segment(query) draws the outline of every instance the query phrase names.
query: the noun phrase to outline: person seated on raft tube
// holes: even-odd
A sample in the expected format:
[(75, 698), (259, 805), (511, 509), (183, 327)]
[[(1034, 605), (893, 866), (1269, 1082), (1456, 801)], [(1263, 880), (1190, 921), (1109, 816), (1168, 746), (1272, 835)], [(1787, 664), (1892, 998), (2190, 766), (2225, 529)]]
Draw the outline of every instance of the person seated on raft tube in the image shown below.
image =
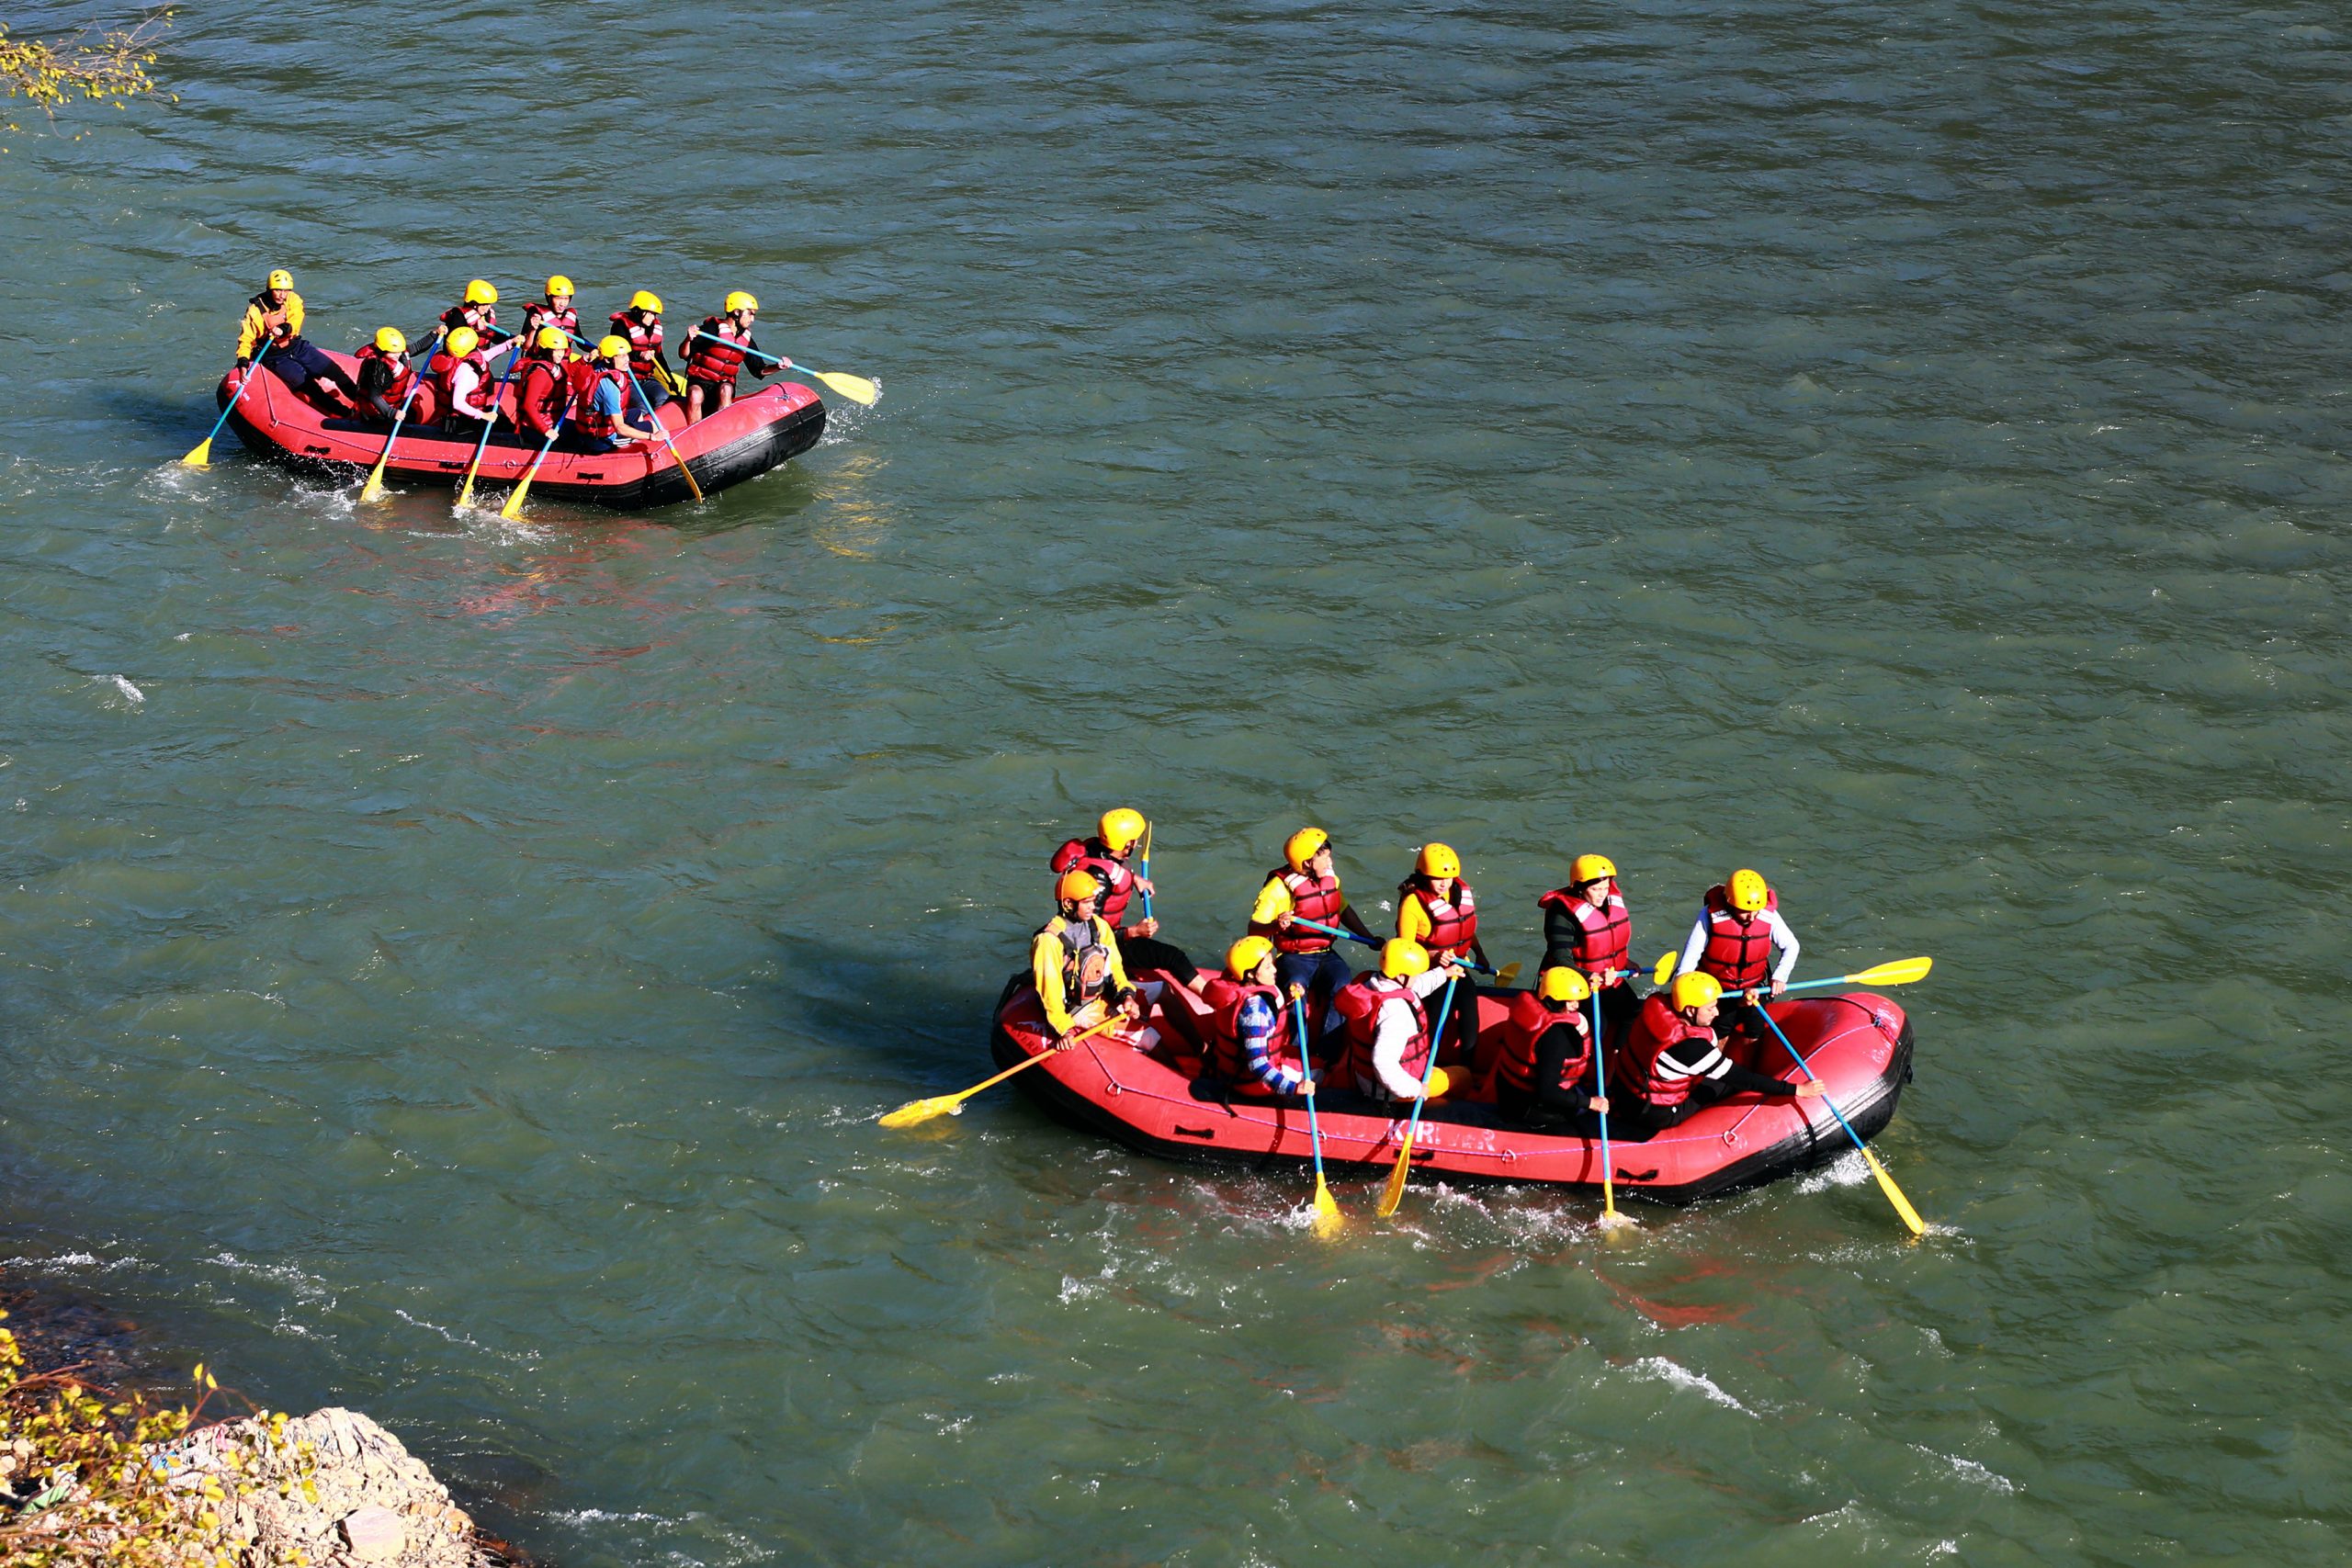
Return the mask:
[[(1758, 872), (1743, 868), (1707, 892), (1677, 967), (1678, 975), (1696, 972), (1713, 976), (1734, 999), (1724, 1003), (1720, 1029), (1724, 1037), (1755, 1035), (1760, 1031), (1749, 1017), (1752, 994), (1761, 989), (1773, 998), (1782, 993), (1801, 953), (1798, 941), (1779, 912), (1777, 896)], [(1781, 953), (1776, 964), (1770, 960), (1775, 947)]]
[(1207, 1050), (1203, 1077), (1232, 1096), (1259, 1099), (1314, 1092), (1299, 1059), (1295, 1021), (1277, 987), (1272, 944), (1263, 937), (1244, 936), (1229, 947), (1224, 973), (1208, 977), (1201, 991), (1212, 1012), (1205, 1027)]
[(498, 378), (490, 368), (487, 355), (481, 350), (474, 328), (460, 326), (447, 333), (440, 349), (427, 361), (427, 375), (431, 378), (445, 431), (470, 440), (480, 438), (482, 425), (495, 422), (500, 412)]
[(265, 289), (251, 299), (242, 318), (236, 353), (236, 366), (243, 371), (258, 359), (276, 373), (282, 382), (316, 406), (333, 414), (356, 412), (365, 406), (357, 387), (334, 361), (301, 337), (305, 311), (301, 297), (293, 290), (290, 272), (281, 268), (269, 271)]
[(1046, 921), (1032, 940), (1031, 972), (1057, 1050), (1071, 1049), (1076, 1034), (1118, 1010), (1131, 1021), (1141, 1018), (1141, 1005), (1122, 964), (1114, 932), (1097, 912), (1102, 886), (1090, 873), (1075, 870), (1063, 874), (1055, 887), (1060, 913)]
[(1592, 1093), (1591, 1032), (1588, 1004), (1593, 990), (1584, 976), (1575, 967), (1561, 965), (1544, 968), (1534, 992), (1517, 994), (1498, 1031), (1500, 1043), (1492, 1072), (1492, 1097), (1502, 1116), (1532, 1128), (1561, 1127), (1582, 1122), (1588, 1111), (1608, 1112), (1609, 1100)]
[(1310, 920), (1325, 926), (1340, 926), (1370, 942), (1378, 941), (1346, 900), (1334, 870), (1329, 835), (1320, 828), (1306, 827), (1294, 833), (1284, 844), (1285, 865), (1269, 873), (1250, 916), (1249, 933), (1267, 938), (1276, 949), (1279, 983), (1285, 993), (1301, 988), (1323, 1009), (1351, 976), (1347, 964), (1334, 950), (1333, 938), (1297, 922)]
[(561, 328), (551, 325), (540, 328), (522, 353), (520, 379), (516, 398), (517, 423), (526, 434), (544, 442), (555, 435), (572, 405), (572, 382), (569, 370), (568, 339)]
[(573, 421), (584, 451), (612, 453), (631, 443), (664, 440), (665, 433), (650, 412), (640, 423), (628, 411), (643, 406), (624, 367), (629, 353), (628, 342), (615, 334), (602, 339), (591, 358), (573, 364)]
[(405, 406), (420, 423), (430, 423), (434, 416), (421, 389), (412, 401), (411, 391), (419, 386), (420, 374), (408, 355), (405, 336), (397, 329), (387, 325), (378, 330), (372, 342), (357, 350), (358, 371), (356, 383), (360, 396), (362, 417), (377, 418), (388, 424), (398, 422)]
[(1135, 893), (1156, 894), (1156, 886), (1132, 870), (1128, 862), (1149, 828), (1145, 817), (1131, 807), (1117, 807), (1102, 815), (1095, 837), (1066, 840), (1052, 855), (1048, 866), (1056, 875), (1075, 868), (1085, 869), (1103, 885), (1102, 913), (1118, 931), (1124, 960), (1133, 973), (1157, 969), (1169, 973), (1190, 988), (1205, 995), (1200, 972), (1182, 948), (1156, 940), (1160, 922), (1150, 917), (1131, 925), (1123, 923)]
[(1600, 993), (1605, 1026), (1619, 1025), (1638, 1010), (1641, 999), (1631, 985), (1630, 913), (1617, 881), (1617, 867), (1607, 856), (1585, 852), (1573, 859), (1568, 885), (1542, 895), (1537, 901), (1544, 913), (1546, 946), (1543, 967), (1575, 967)]
[[(1422, 999), (1462, 972), (1452, 962), (1433, 966), (1429, 953), (1419, 943), (1399, 937), (1382, 944), (1379, 967), (1353, 979), (1336, 993), (1332, 1006), (1345, 1042), (1345, 1081), (1351, 1080), (1361, 1094), (1394, 1104), (1419, 1099), (1432, 1042), (1430, 1021)], [(1432, 1098), (1443, 1093), (1442, 1068), (1430, 1068), (1429, 1092)]]
[(1696, 972), (1676, 976), (1669, 987), (1646, 998), (1616, 1059), (1616, 1075), (1633, 1101), (1628, 1110), (1652, 1129), (1671, 1128), (1699, 1110), (1736, 1094), (1749, 1093), (1774, 1100), (1819, 1098), (1826, 1090), (1817, 1077), (1796, 1085), (1745, 1068), (1722, 1053), (1716, 1026), (1722, 988), (1712, 976)]
[[(1459, 857), (1448, 845), (1432, 842), (1419, 850), (1414, 873), (1397, 887), (1396, 936), (1420, 942), (1438, 961), (1475, 958), (1479, 964), (1491, 968), (1477, 937), (1477, 912), (1472, 886), (1462, 876)], [(1466, 973), (1453, 988), (1452, 1007), (1444, 1036), (1444, 1055), (1447, 1061), (1474, 1062), (1479, 1031), (1476, 985)]]
[(671, 400), (675, 377), (663, 355), (662, 302), (658, 296), (642, 289), (635, 291), (628, 307), (610, 315), (611, 335), (623, 337), (628, 348), (628, 373), (637, 380), (652, 410)]
[(564, 275), (554, 275), (546, 279), (546, 300), (527, 302), (524, 308), (524, 336), (526, 341), (536, 343), (541, 332), (548, 327), (554, 327), (571, 340), (579, 341), (579, 314), (572, 302), (575, 291), (571, 280)]
[[(723, 312), (705, 319), (684, 344), (687, 381), (686, 400), (689, 423), (729, 407), (736, 396), (738, 373), (747, 363), (746, 350), (758, 349), (752, 330), (759, 308), (757, 299), (747, 291), (736, 290), (726, 295)], [(763, 379), (789, 365), (788, 359), (778, 363), (758, 360), (749, 363), (753, 375)]]
[(485, 280), (477, 278), (467, 284), (460, 302), (441, 314), (440, 323), (446, 333), (453, 333), (461, 327), (472, 330), (485, 353), (494, 355), (502, 344), (514, 340), (514, 335), (497, 328), (494, 306), (498, 297), (495, 288)]

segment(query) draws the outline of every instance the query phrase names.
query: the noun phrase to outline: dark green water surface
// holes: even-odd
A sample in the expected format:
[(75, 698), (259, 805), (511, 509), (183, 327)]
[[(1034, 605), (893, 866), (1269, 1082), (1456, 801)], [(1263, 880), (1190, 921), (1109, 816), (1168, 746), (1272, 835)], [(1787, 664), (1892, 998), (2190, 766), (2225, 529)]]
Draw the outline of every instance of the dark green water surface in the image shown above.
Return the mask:
[[(207, 1), (181, 18), (158, 67), (180, 96), (0, 156), (0, 1270), (105, 1295), (273, 1405), (352, 1403), (389, 1423), (525, 1544), (563, 1563), (2337, 1563), (2352, 1554), (2346, 997), (2346, 302), (2352, 294), (2352, 25), (2333, 6), (673, 6)], [(1879, 1147), (1934, 1232), (1912, 1246), (1857, 1163), (1600, 1237), (1582, 1195), (1421, 1188), (1381, 1227), (1363, 1176), (1339, 1184), (1358, 1223), (1329, 1247), (1300, 1228), (1301, 1181), (1173, 1168), (1052, 1124), (1008, 1091), (915, 1135), (879, 1133), (875, 1111), (984, 1075), (984, 1012), (1041, 908), (1046, 851), (1114, 803), (1151, 812), (1169, 934), (1209, 953), (1300, 821), (1333, 828), (1351, 889), (1376, 902), (1431, 836), (1464, 852), (1499, 959), (1536, 957), (1533, 899), (1586, 848), (1623, 865), (1645, 954), (1679, 936), (1705, 885), (1747, 862), (1776, 881), (1816, 975), (1922, 952), (1918, 1079)], [(324, 345), (425, 321), (477, 274), (519, 299), (560, 269), (596, 317), (647, 286), (690, 319), (752, 288), (771, 347), (886, 385), (801, 461), (697, 509), (621, 522), (548, 504), (514, 527), (413, 492), (373, 511), (219, 448), (188, 474), (241, 301), (273, 265), (294, 268)]]

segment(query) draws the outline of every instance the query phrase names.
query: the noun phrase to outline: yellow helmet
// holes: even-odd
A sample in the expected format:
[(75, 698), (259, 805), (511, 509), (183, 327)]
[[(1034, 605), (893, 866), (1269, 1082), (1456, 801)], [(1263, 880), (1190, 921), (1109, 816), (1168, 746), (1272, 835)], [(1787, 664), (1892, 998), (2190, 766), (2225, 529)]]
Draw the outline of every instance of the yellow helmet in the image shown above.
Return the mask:
[(1587, 1000), (1591, 995), (1591, 987), (1584, 975), (1574, 967), (1554, 966), (1544, 969), (1538, 982), (1537, 994), (1542, 1000), (1574, 1003)]
[(1098, 834), (1104, 846), (1114, 854), (1123, 853), (1141, 839), (1147, 828), (1147, 821), (1140, 813), (1129, 807), (1119, 807), (1104, 813), (1098, 823)]
[(541, 328), (535, 338), (536, 346), (545, 350), (559, 351), (563, 348), (567, 340), (562, 330), (551, 325)]
[(492, 305), (497, 302), (498, 295), (494, 287), (485, 280), (477, 278), (469, 282), (464, 290), (463, 299), (465, 303), (473, 304)]
[(570, 296), (576, 293), (572, 280), (562, 275), (553, 275), (547, 279), (545, 293), (551, 299), (558, 295)]
[(1695, 970), (1674, 977), (1671, 987), (1671, 1006), (1679, 1011), (1690, 1011), (1717, 1004), (1723, 996), (1723, 987), (1715, 977), (1703, 972)]
[(1310, 860), (1329, 843), (1329, 834), (1319, 828), (1308, 827), (1297, 830), (1286, 840), (1284, 848), (1285, 860), (1291, 869), (1303, 871)]
[(1443, 878), (1458, 877), (1461, 873), (1461, 863), (1455, 852), (1446, 845), (1433, 842), (1424, 846), (1420, 851), (1416, 864), (1416, 871), (1422, 875)]
[(1594, 881), (1615, 878), (1618, 873), (1613, 862), (1604, 855), (1594, 853), (1578, 854), (1572, 863), (1569, 882), (1570, 886), (1580, 886)]
[(629, 301), (629, 308), (657, 314), (662, 313), (663, 306), (660, 298), (649, 291), (640, 289), (634, 293)]
[(1447, 1069), (1442, 1066), (1430, 1066), (1426, 1082), (1427, 1097), (1432, 1100), (1442, 1099), (1452, 1088), (1452, 1077)]
[(266, 287), (271, 289), (291, 289), (293, 286), (292, 276), (289, 271), (281, 268), (272, 270), (268, 273)]
[(608, 334), (598, 342), (596, 352), (599, 358), (616, 358), (625, 357), (630, 349), (627, 340), (616, 334)]
[(747, 291), (736, 290), (729, 293), (725, 298), (723, 310), (729, 314), (741, 310), (758, 310), (760, 307), (756, 299)]
[(1102, 891), (1102, 885), (1094, 875), (1081, 869), (1073, 869), (1063, 874), (1056, 882), (1056, 897), (1064, 902), (1082, 900), (1095, 897)]
[(1419, 942), (1407, 938), (1394, 938), (1384, 943), (1380, 953), (1380, 971), (1390, 978), (1402, 979), (1427, 973), (1430, 966), (1430, 954)]
[(447, 351), (455, 356), (461, 359), (472, 354), (479, 344), (479, 335), (474, 329), (465, 326), (460, 326), (448, 333), (445, 341)]
[(1234, 942), (1227, 953), (1226, 965), (1228, 976), (1238, 981), (1250, 976), (1273, 953), (1272, 943), (1265, 938), (1249, 934)]
[(1725, 884), (1727, 899), (1735, 909), (1750, 914), (1764, 909), (1770, 897), (1770, 890), (1762, 874), (1751, 869), (1741, 869), (1733, 873)]
[(381, 354), (404, 354), (407, 345), (404, 334), (396, 328), (386, 326), (379, 329), (374, 338), (374, 345)]

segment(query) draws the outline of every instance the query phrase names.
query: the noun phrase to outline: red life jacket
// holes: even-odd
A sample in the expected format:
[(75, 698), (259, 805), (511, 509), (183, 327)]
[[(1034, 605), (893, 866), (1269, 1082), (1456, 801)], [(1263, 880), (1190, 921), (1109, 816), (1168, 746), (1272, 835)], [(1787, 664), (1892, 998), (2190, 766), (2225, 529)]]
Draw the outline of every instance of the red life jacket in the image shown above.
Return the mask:
[(1402, 1056), (1403, 1070), (1411, 1077), (1421, 1077), (1429, 1059), (1432, 1041), (1425, 1005), (1408, 986), (1372, 972), (1357, 977), (1333, 994), (1333, 1009), (1340, 1019), (1345, 1041), (1345, 1067), (1363, 1092), (1385, 1096), (1387, 1091), (1373, 1063), (1379, 1015), (1386, 1001), (1401, 998), (1410, 1008), (1416, 1030)]
[(630, 346), (629, 364), (635, 375), (654, 376), (660, 370), (656, 356), (663, 344), (663, 328), (658, 318), (650, 324), (640, 323), (633, 310), (625, 310), (614, 313), (610, 318), (613, 334), (624, 337)]
[(525, 306), (526, 340), (535, 340), (538, 330), (546, 326), (553, 326), (577, 339), (579, 320), (577, 310), (569, 307), (560, 311), (545, 301), (533, 301)]
[(1477, 921), (1475, 896), (1466, 880), (1456, 878), (1456, 897), (1453, 903), (1438, 902), (1418, 874), (1398, 886), (1399, 902), (1408, 897), (1419, 903), (1431, 928), (1421, 942), (1433, 959), (1441, 956), (1456, 957), (1468, 955), (1476, 938)]
[(1688, 1077), (1669, 1077), (1660, 1071), (1660, 1059), (1668, 1049), (1687, 1039), (1701, 1038), (1716, 1043), (1713, 1029), (1692, 1023), (1673, 1009), (1666, 993), (1660, 992), (1646, 998), (1617, 1055), (1616, 1075), (1649, 1105), (1663, 1109), (1678, 1105), (1689, 1098), (1694, 1079)]
[(460, 360), (444, 349), (437, 349), (427, 362), (426, 375), (433, 383), (441, 407), (447, 416), (476, 419), (477, 415), (458, 407), (454, 386), (454, 371), (461, 364), (472, 367), (478, 378), (477, 403), (489, 400), (496, 379), (489, 368), (486, 355), (479, 348)]
[[(1724, 887), (1719, 885), (1707, 891), (1703, 905), (1706, 931), (1705, 949), (1694, 968), (1715, 977), (1726, 991), (1744, 990), (1762, 985), (1770, 974), (1771, 931), (1760, 914), (1745, 919), (1730, 906)], [(1777, 894), (1768, 893), (1765, 909), (1777, 911)]]
[(1577, 942), (1575, 966), (1589, 976), (1633, 968), (1630, 959), (1630, 915), (1623, 896), (1612, 884), (1610, 894), (1597, 906), (1580, 897), (1571, 888), (1557, 888), (1538, 897), (1538, 906), (1562, 908), (1573, 918), (1581, 933)]
[(494, 307), (472, 305), (461, 302), (445, 312), (440, 319), (443, 325), (452, 332), (461, 325), (473, 328), (485, 344), (497, 330)]
[[(1335, 927), (1345, 902), (1337, 875), (1318, 878), (1284, 867), (1269, 874), (1269, 881), (1281, 880), (1291, 896), (1295, 919)], [(1249, 926), (1250, 933), (1265, 937), (1283, 953), (1317, 953), (1331, 948), (1334, 938), (1295, 924), (1286, 929), (1253, 921)]]
[[(691, 378), (709, 384), (733, 384), (746, 356), (744, 348), (755, 346), (752, 333), (737, 331), (730, 318), (717, 315), (704, 319), (698, 330), (699, 334), (688, 340), (686, 370)], [(725, 341), (712, 342), (712, 336)]]
[(1264, 997), (1275, 1010), (1277, 1035), (1271, 1043), (1280, 1063), (1296, 1068), (1295, 1040), (1288, 1031), (1295, 1028), (1276, 987), (1236, 981), (1218, 974), (1207, 978), (1202, 996), (1212, 1010), (1204, 1025), (1208, 1042), (1204, 1072), (1235, 1085), (1241, 1092), (1265, 1094), (1272, 1092), (1250, 1067), (1238, 1033), (1240, 1010), (1252, 997)]
[(608, 381), (620, 389), (624, 400), (628, 397), (624, 376), (618, 369), (581, 360), (568, 367), (574, 410), (572, 417), (575, 427), (586, 437), (606, 441), (615, 437), (618, 422), (614, 415), (598, 410), (595, 400), (600, 384)]
[(1556, 1024), (1573, 1028), (1582, 1043), (1582, 1050), (1564, 1060), (1557, 1087), (1565, 1089), (1577, 1088), (1589, 1075), (1591, 1066), (1589, 1024), (1585, 1013), (1572, 1004), (1556, 1012), (1531, 993), (1515, 996), (1499, 1032), (1500, 1043), (1494, 1066), (1495, 1083), (1526, 1093), (1533, 1092), (1533, 1075), (1543, 1037)]
[(523, 426), (544, 438), (553, 434), (563, 413), (570, 393), (570, 379), (565, 366), (545, 358), (529, 359), (517, 393), (517, 413)]
[(1057, 876), (1071, 869), (1084, 869), (1104, 886), (1099, 912), (1113, 924), (1120, 927), (1135, 889), (1135, 873), (1126, 863), (1111, 856), (1098, 837), (1066, 841), (1053, 855), (1048, 865)]
[(380, 363), (389, 368), (391, 378), (386, 389), (376, 394), (398, 410), (415, 380), (415, 370), (404, 355), (387, 354), (371, 343), (359, 347), (355, 356), (359, 363), (359, 370), (353, 379), (366, 390), (368, 368), (372, 363)]

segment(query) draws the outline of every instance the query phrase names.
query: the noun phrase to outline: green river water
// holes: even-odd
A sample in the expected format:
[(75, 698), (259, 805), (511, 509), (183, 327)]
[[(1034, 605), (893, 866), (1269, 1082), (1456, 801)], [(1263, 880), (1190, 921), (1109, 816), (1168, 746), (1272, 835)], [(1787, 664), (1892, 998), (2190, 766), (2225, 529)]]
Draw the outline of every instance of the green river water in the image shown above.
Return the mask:
[[(742, 6), (204, 0), (171, 32), (157, 69), (177, 94), (0, 155), (0, 1273), (102, 1296), (273, 1406), (350, 1403), (386, 1421), (506, 1534), (568, 1568), (646, 1563), (2335, 1563), (2351, 1556), (2352, 1178), (2346, 1170), (2346, 539), (2352, 27), (2335, 6)], [(1622, 864), (1644, 954), (1679, 937), (1703, 886), (1740, 863), (1774, 878), (1815, 976), (1920, 953), (1918, 1077), (1877, 1147), (1934, 1229), (1912, 1245), (1858, 1162), (1600, 1236), (1586, 1195), (1418, 1186), (1395, 1225), (1372, 1222), (1373, 1177), (1337, 1183), (1356, 1223), (1330, 1247), (1301, 1229), (1304, 1181), (1166, 1166), (1051, 1122), (1009, 1090), (911, 1135), (878, 1132), (876, 1111), (985, 1076), (985, 1010), (1038, 919), (1050, 846), (1121, 802), (1154, 816), (1161, 915), (1198, 956), (1221, 946), (1292, 827), (1332, 827), (1351, 888), (1376, 903), (1431, 836), (1463, 852), (1499, 959), (1536, 957), (1534, 898), (1586, 848)], [(700, 507), (621, 521), (548, 503), (514, 527), (415, 491), (371, 512), (219, 446), (209, 473), (185, 472), (243, 298), (289, 265), (327, 347), (425, 321), (477, 274), (520, 299), (561, 269), (596, 318), (644, 286), (690, 320), (749, 287), (770, 347), (885, 384), (802, 460)]]

